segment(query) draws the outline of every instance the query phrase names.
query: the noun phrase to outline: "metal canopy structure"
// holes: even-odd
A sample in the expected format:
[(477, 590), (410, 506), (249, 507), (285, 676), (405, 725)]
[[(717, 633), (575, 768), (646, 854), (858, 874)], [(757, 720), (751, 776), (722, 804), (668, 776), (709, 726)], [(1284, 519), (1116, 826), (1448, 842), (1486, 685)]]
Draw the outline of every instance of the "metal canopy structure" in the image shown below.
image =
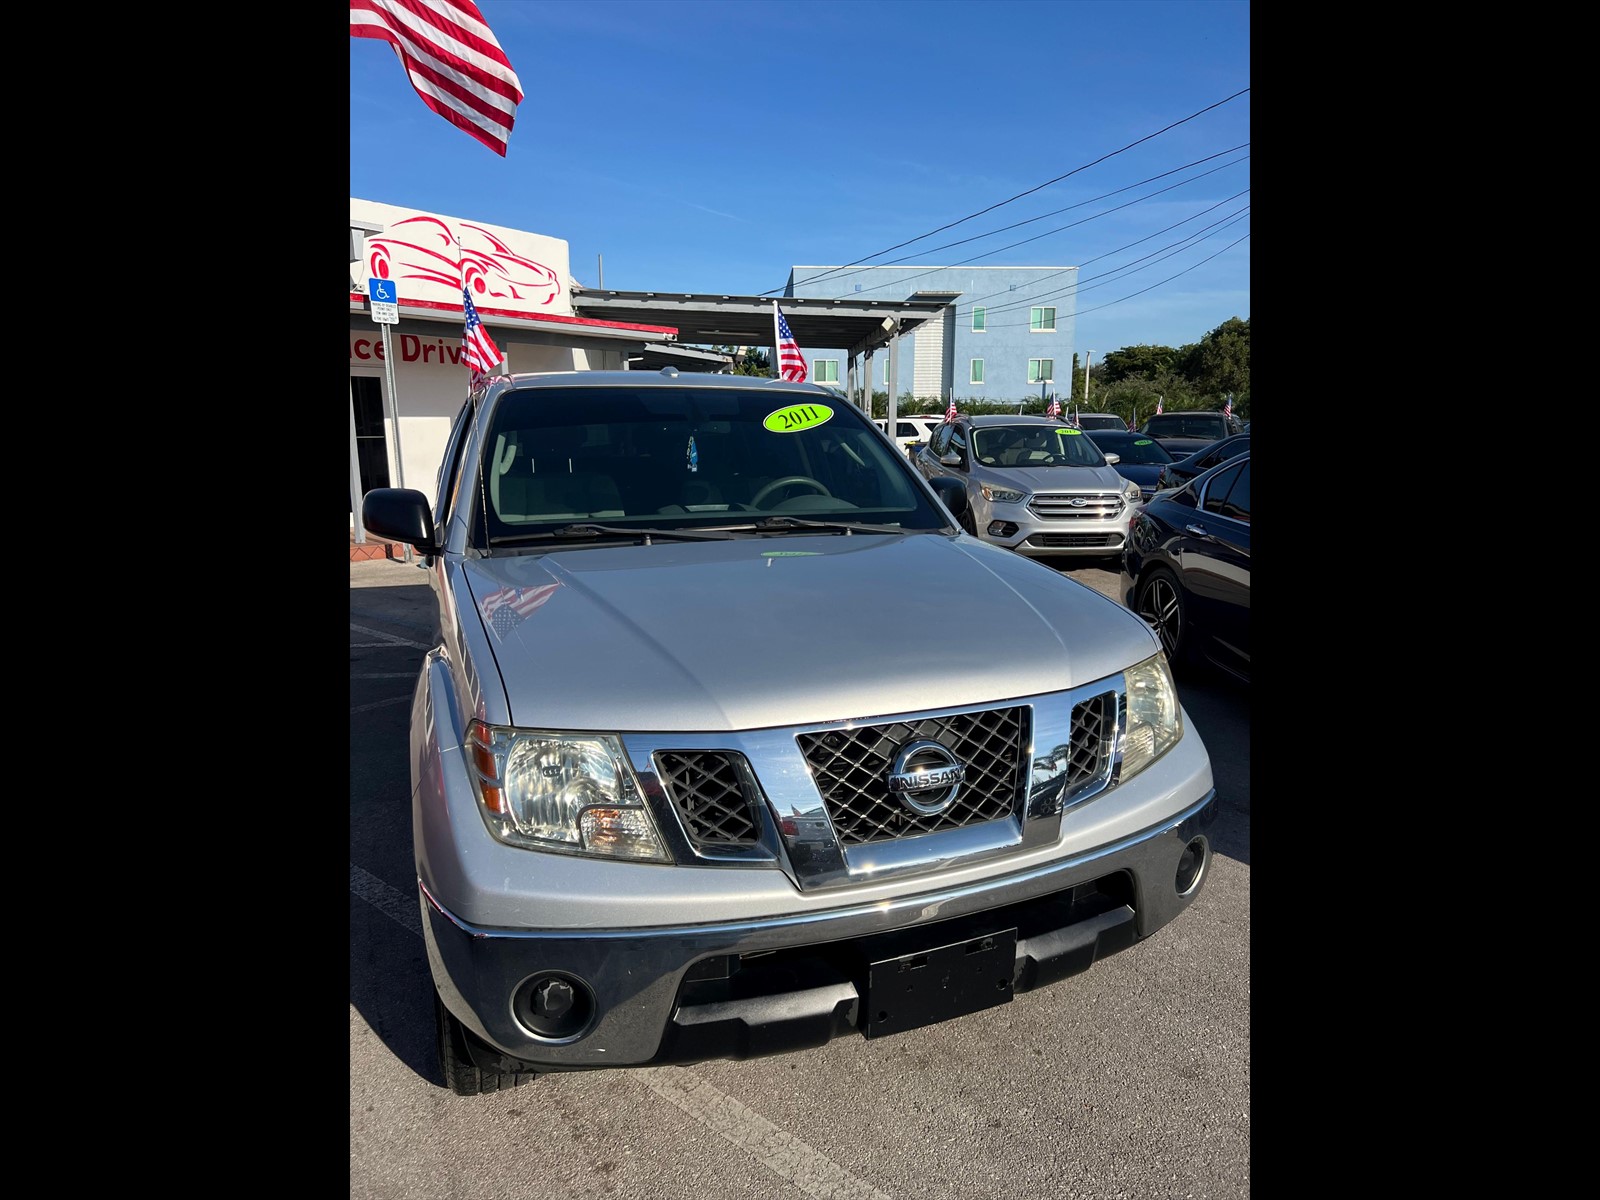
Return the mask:
[(725, 345), (747, 347), (772, 347), (774, 343), (773, 302), (775, 298), (801, 350), (840, 349), (854, 357), (886, 346), (895, 335), (908, 333), (924, 322), (939, 316), (949, 302), (936, 300), (874, 301), (867, 300), (673, 293), (577, 288), (571, 290), (572, 311), (581, 317), (626, 323), (676, 327), (679, 345)]

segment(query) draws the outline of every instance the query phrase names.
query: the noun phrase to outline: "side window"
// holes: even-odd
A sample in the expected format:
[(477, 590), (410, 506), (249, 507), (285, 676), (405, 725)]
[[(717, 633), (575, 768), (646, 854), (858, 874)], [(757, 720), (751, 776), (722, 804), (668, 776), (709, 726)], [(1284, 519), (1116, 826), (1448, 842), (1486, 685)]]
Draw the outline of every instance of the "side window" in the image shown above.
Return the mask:
[(967, 465), (968, 457), (967, 439), (964, 427), (952, 424), (950, 430), (949, 449), (953, 450), (961, 456), (963, 466)]
[(436, 482), (436, 496), (434, 512), (435, 531), (442, 536), (450, 512), (463, 449), (467, 441), (466, 432), (470, 424), (472, 405), (470, 399), (464, 403), (453, 424)]
[(1229, 516), (1224, 505), (1230, 490), (1243, 470), (1249, 463), (1242, 463), (1219, 470), (1206, 484), (1202, 507), (1205, 512)]
[(1246, 461), (1218, 511), (1222, 515), (1244, 523), (1250, 523), (1250, 463)]
[(932, 434), (929, 440), (929, 450), (936, 457), (944, 453), (944, 449), (949, 439), (950, 426), (941, 424)]
[(1250, 447), (1249, 439), (1245, 438), (1229, 444), (1224, 450), (1223, 458), (1231, 458), (1249, 451)]

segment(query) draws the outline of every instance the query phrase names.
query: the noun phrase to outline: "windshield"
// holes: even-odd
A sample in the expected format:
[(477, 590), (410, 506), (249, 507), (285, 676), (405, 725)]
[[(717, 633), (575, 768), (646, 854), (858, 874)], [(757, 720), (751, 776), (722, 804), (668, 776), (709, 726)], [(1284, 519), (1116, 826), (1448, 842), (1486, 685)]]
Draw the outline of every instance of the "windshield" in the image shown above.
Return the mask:
[(1144, 432), (1159, 436), (1219, 439), (1229, 435), (1226, 418), (1219, 414), (1179, 413), (1152, 416), (1145, 425)]
[(502, 394), (491, 416), (469, 538), (474, 547), (501, 541), (589, 521), (614, 528), (693, 529), (742, 524), (765, 514), (865, 523), (906, 530), (944, 530), (945, 517), (924, 495), (897, 447), (888, 446), (860, 412), (845, 403), (779, 390), (718, 387), (524, 387)]
[(1150, 438), (1137, 434), (1116, 435), (1096, 434), (1093, 439), (1103, 452), (1118, 454), (1121, 465), (1153, 465), (1174, 462), (1173, 458), (1161, 445)]
[(1104, 465), (1104, 457), (1090, 438), (1077, 429), (1044, 424), (1032, 425), (974, 427), (972, 436), (975, 458), (984, 465), (1012, 468)]

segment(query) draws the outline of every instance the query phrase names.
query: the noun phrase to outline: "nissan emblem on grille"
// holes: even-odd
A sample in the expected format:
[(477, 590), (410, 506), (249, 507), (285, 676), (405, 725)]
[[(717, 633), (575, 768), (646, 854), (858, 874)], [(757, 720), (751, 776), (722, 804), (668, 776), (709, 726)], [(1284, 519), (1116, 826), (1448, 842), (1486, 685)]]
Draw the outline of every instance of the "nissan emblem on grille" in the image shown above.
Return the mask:
[(930, 816), (940, 813), (953, 802), (965, 777), (966, 769), (943, 744), (929, 739), (920, 739), (904, 745), (896, 755), (886, 780), (889, 792), (897, 796), (905, 807), (918, 816)]

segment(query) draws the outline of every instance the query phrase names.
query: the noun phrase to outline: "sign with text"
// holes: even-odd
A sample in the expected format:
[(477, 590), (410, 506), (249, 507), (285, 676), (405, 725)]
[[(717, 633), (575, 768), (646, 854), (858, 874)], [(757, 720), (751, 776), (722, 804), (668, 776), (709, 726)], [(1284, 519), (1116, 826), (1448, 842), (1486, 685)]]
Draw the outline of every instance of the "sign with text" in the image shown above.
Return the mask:
[(391, 325), (398, 324), (398, 294), (394, 280), (372, 277), (367, 281), (372, 319), (378, 324)]

